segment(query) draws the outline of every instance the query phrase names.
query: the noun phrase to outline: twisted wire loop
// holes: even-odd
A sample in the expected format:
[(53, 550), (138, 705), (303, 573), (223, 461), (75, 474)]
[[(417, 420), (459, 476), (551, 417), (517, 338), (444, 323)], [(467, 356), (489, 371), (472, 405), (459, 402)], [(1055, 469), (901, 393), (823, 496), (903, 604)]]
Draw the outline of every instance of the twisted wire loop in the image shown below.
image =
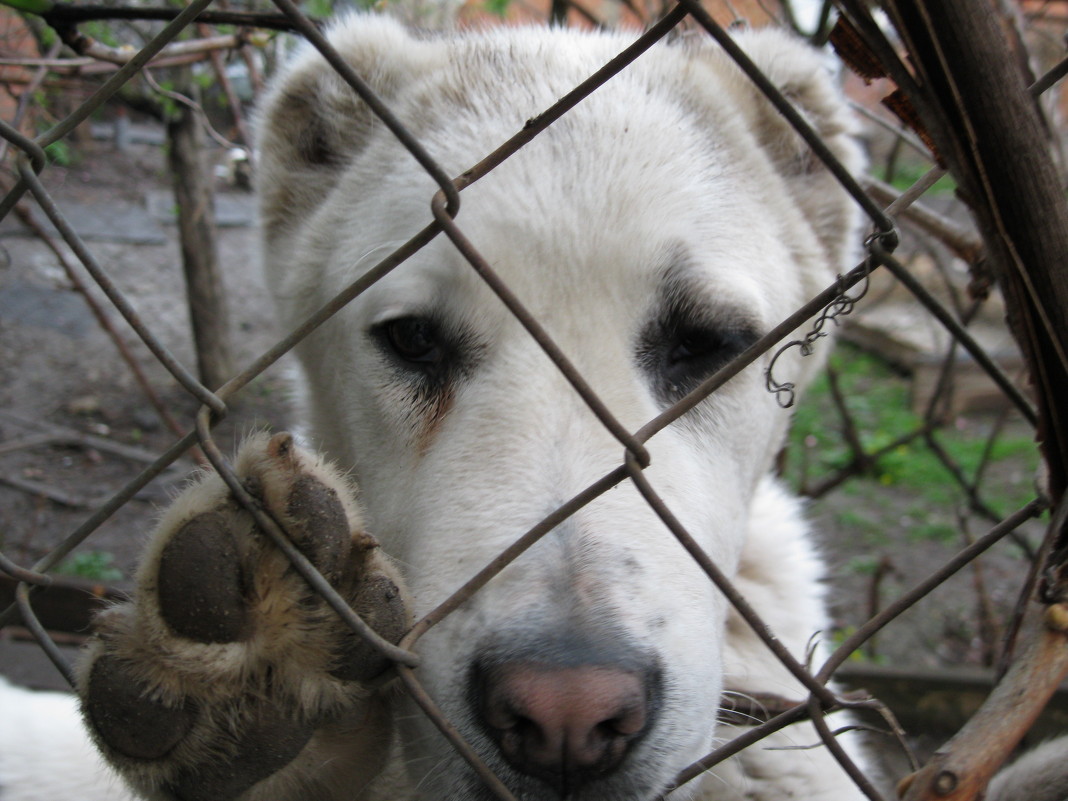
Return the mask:
[(16, 580), (14, 607), (20, 616), (25, 627), (60, 673), (69, 683), (73, 684), (73, 672), (70, 665), (37, 617), (30, 602), (30, 590), (36, 587), (47, 588), (52, 584), (52, 578), (45, 574), (21, 567), (0, 551), (0, 570)]
[[(544, 328), (492, 268), (455, 222), (460, 203), (442, 186), (432, 199), (431, 208), (436, 225), (450, 240), (475, 272), (508, 308), (610, 433), (624, 446), (628, 459), (643, 468), (651, 462), (647, 449), (614, 415)], [(616, 74), (675, 27), (687, 14), (677, 6), (652, 29), (547, 110), (527, 123), (521, 131), (459, 177), (454, 184), (462, 190), (502, 163), (542, 131)], [(576, 511), (626, 479), (627, 471), (621, 467), (611, 472), (563, 505), (519, 538), (436, 608), (422, 617), (397, 646), (407, 652), (422, 635), (469, 599), (504, 568)], [(514, 801), (515, 797), (444, 714), (420, 682), (410, 665), (397, 664), (397, 673), (409, 693), (428, 718), (469, 765), (490, 792), (501, 801)]]
[(825, 329), (830, 322), (837, 326), (841, 324), (841, 318), (852, 314), (856, 306), (867, 294), (870, 288), (870, 273), (877, 265), (869, 247), (869, 255), (862, 263), (864, 268), (863, 277), (851, 286), (860, 286), (855, 293), (851, 295), (842, 275), (838, 276), (837, 281), (840, 291), (834, 298), (814, 319), (808, 332), (800, 339), (793, 340), (779, 347), (772, 356), (765, 371), (765, 387), (768, 392), (775, 395), (779, 406), (784, 409), (790, 408), (796, 403), (796, 386), (792, 381), (780, 382), (774, 378), (773, 371), (780, 357), (788, 351), (797, 348), (802, 358), (810, 356), (815, 352), (815, 343), (820, 339), (829, 335)]
[[(442, 187), (432, 200), (431, 207), (434, 219), (479, 276), (507, 307), (606, 428), (644, 468), (650, 464), (651, 458), (641, 437), (633, 434), (620, 422), (537, 320), (524, 306), (463, 233), (455, 221), (459, 203)], [(462, 190), (471, 185), (497, 167), (642, 55), (651, 47), (673, 31), (690, 14), (682, 4), (676, 4), (653, 26), (600, 68), (540, 114), (526, 122), (522, 129), (474, 166), (461, 174), (452, 185)]]
[(47, 156), (45, 151), (39, 143), (27, 137), (4, 120), (0, 118), (0, 136), (23, 152), (23, 158), (29, 160), (29, 166), (34, 174), (39, 174), (44, 168), (47, 162)]
[(0, 551), (0, 570), (21, 583), (48, 588), (52, 583), (52, 579), (49, 575), (29, 569), (20, 566)]
[[(794, 129), (872, 221), (877, 229), (869, 238), (867, 244), (868, 256), (870, 261), (873, 240), (881, 241), (884, 251), (893, 252), (900, 240), (894, 220), (879, 206), (833, 153), (819, 135), (783, 94), (760, 70), (738, 46), (729, 35), (696, 0), (680, 0), (680, 5), (685, 5), (699, 25), (715, 40)], [(766, 390), (774, 394), (781, 408), (791, 408), (796, 401), (796, 386), (791, 382), (778, 382), (773, 378), (772, 367), (782, 353), (796, 347), (804, 358), (812, 354), (815, 341), (826, 335), (821, 329), (829, 319), (837, 325), (839, 316), (851, 313), (855, 304), (867, 291), (867, 283), (859, 295), (851, 298), (844, 295), (834, 301), (817, 321), (808, 335), (785, 345), (775, 353), (766, 372)]]

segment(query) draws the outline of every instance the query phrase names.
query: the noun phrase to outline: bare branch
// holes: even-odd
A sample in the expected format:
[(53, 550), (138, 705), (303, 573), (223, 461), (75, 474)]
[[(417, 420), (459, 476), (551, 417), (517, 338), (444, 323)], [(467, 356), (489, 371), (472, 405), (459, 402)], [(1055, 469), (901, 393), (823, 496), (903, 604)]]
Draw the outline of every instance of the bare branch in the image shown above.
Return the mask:
[[(49, 25), (58, 30), (73, 27), (88, 21), (111, 20), (171, 21), (180, 14), (181, 8), (152, 8), (129, 6), (73, 5), (65, 3), (50, 3), (50, 9), (40, 15)], [(219, 10), (203, 11), (195, 18), (198, 22), (215, 25), (229, 25), (289, 32), (294, 30), (291, 20), (285, 15), (278, 13), (261, 13)]]
[[(148, 64), (155, 66), (158, 60), (181, 58), (196, 55), (206, 55), (216, 51), (236, 49), (251, 41), (250, 37), (239, 35), (224, 35), (170, 44), (162, 49), (159, 55)], [(63, 40), (80, 55), (121, 66), (129, 62), (139, 50), (130, 46), (113, 47), (105, 45), (90, 37), (74, 33)]]

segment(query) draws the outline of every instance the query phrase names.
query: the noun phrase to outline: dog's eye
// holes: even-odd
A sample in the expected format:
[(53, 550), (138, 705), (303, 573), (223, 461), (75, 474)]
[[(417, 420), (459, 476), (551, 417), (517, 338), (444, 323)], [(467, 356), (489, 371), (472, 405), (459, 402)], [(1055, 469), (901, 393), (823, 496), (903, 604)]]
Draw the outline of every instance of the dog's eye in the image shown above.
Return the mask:
[(384, 323), (379, 329), (390, 349), (403, 360), (416, 364), (431, 365), (439, 363), (443, 357), (443, 350), (436, 326), (428, 319), (417, 317), (404, 317)]
[(664, 351), (662, 369), (669, 387), (669, 394), (680, 396), (696, 386), (701, 381), (725, 364), (742, 349), (737, 340), (731, 333), (711, 329), (693, 328), (679, 331), (670, 339)]
[(746, 326), (727, 326), (705, 325), (669, 318), (650, 327), (637, 355), (640, 363), (650, 376), (663, 400), (669, 403), (682, 397), (744, 350), (757, 336)]
[(667, 355), (669, 366), (674, 366), (711, 356), (722, 350), (724, 343), (723, 338), (718, 333), (704, 330), (688, 330), (678, 333), (674, 346)]

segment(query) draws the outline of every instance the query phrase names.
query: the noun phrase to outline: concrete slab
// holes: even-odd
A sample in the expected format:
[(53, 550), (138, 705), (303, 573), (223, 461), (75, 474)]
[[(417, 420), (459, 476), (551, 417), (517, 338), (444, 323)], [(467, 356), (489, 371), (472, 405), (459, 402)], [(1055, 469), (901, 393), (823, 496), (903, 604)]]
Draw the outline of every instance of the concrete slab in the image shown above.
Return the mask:
[[(228, 192), (215, 194), (215, 209), (216, 225), (222, 228), (251, 226), (255, 219), (255, 205), (254, 198), (250, 193)], [(168, 225), (176, 224), (176, 208), (173, 194), (165, 189), (146, 193), (146, 204), (152, 217), (161, 224)]]
[[(89, 204), (58, 201), (61, 212), (77, 235), (86, 241), (107, 242), (143, 245), (162, 245), (167, 243), (167, 237), (157, 222), (143, 206), (117, 201)], [(11, 215), (0, 224), (0, 236), (33, 236), (28, 230)], [(35, 216), (47, 230), (58, 236), (50, 221), (39, 211), (34, 210)]]
[(27, 283), (19, 282), (0, 288), (0, 318), (11, 324), (26, 325), (53, 330), (73, 339), (80, 339), (95, 325), (95, 321), (86, 303), (80, 295), (72, 291), (47, 288)]

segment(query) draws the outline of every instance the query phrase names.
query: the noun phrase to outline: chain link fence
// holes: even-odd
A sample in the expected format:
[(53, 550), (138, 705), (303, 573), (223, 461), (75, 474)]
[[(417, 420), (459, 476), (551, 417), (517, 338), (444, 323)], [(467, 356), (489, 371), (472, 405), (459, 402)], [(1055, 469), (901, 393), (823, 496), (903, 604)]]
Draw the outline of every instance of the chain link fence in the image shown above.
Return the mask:
[[(173, 442), (130, 482), (100, 505), (41, 560), (26, 565), (0, 552), (0, 570), (17, 581), (14, 605), (0, 614), (0, 626), (23, 625), (67, 679), (73, 680), (68, 661), (38, 618), (37, 603), (52, 582), (49, 572), (93, 537), (100, 527), (184, 455), (198, 451), (312, 586), (365, 638), (389, 658), (409, 693), (501, 800), (513, 797), (443, 715), (420, 682), (418, 644), (422, 636), (570, 515), (623, 482), (632, 482), (677, 541), (810, 694), (805, 699), (772, 699), (737, 713), (752, 726), (679, 774), (675, 786), (682, 785), (772, 733), (804, 718), (812, 721), (823, 743), (870, 799), (886, 798), (885, 791), (851, 760), (824, 716), (841, 708), (879, 712), (893, 731), (900, 731), (879, 700), (838, 691), (830, 682), (849, 658), (871, 644), (875, 635), (1002, 540), (1016, 536), (1031, 565), (999, 656), (1000, 687), (963, 735), (913, 780), (908, 798), (977, 798), (991, 772), (1011, 751), (1058, 684), (1068, 664), (1061, 652), (1068, 614), (1059, 602), (1064, 504), (1056, 505), (1044, 543), (1037, 550), (1018, 531), (1058, 502), (1063, 488), (1059, 458), (1053, 459), (1049, 496), (1040, 493), (1007, 515), (987, 498), (981, 481), (994, 449), (991, 445), (974, 471), (965, 469), (940, 441), (938, 433), (954, 420), (945, 410), (961, 350), (993, 381), (1012, 414), (1040, 430), (1048, 452), (1056, 452), (1057, 393), (1041, 384), (1037, 408), (1017, 378), (1008, 376), (967, 327), (990, 292), (990, 225), (983, 226), (986, 245), (968, 228), (930, 214), (917, 200), (945, 170), (936, 167), (903, 194), (849, 173), (774, 86), (754, 67), (707, 10), (693, 0), (673, 4), (630, 46), (457, 179), (447, 174), (324, 39), (317, 25), (289, 0), (273, 0), (276, 11), (251, 20), (240, 15), (211, 19), (213, 0), (197, 0), (173, 15), (136, 53), (122, 53), (118, 69), (72, 110), (33, 138), (9, 120), (0, 120), (0, 131), (16, 177), (0, 204), (0, 217), (18, 213), (30, 200), (45, 215), (69, 250), (55, 250), (72, 282), (90, 283), (107, 298), (96, 311), (101, 322), (117, 313), (199, 409), (188, 433), (182, 420), (173, 418), (125, 344), (122, 351), (142, 387), (176, 433)], [(623, 425), (466, 236), (456, 213), (463, 190), (485, 176), (681, 25), (697, 28), (720, 44), (792, 125), (871, 219), (864, 259), (682, 399), (635, 431)], [(572, 388), (618, 442), (624, 455), (615, 469), (554, 511), (420, 621), (395, 645), (368, 628), (247, 492), (218, 442), (217, 429), (243, 392), (313, 331), (429, 241), (446, 236), (551, 359)], [(109, 269), (69, 221), (40, 176), (50, 168), (46, 149), (68, 136), (157, 58), (175, 57), (174, 43), (185, 30), (212, 22), (267, 25), (295, 31), (311, 42), (411, 153), (439, 187), (432, 201), (433, 223), (366, 272), (314, 315), (214, 390), (175, 355), (110, 275)], [(808, 666), (786, 651), (711, 556), (703, 551), (647, 479), (647, 442), (771, 350), (777, 351), (765, 378), (784, 407), (793, 404), (793, 387), (776, 381), (775, 361), (784, 353), (807, 353), (829, 330), (837, 329), (876, 279), (912, 297), (949, 335), (951, 343), (916, 426), (879, 445), (867, 441), (834, 372), (829, 390), (847, 452), (832, 471), (799, 481), (810, 496), (821, 497), (857, 476), (872, 473), (906, 445), (921, 445), (966, 495), (969, 509), (990, 525), (957, 554), (845, 635), (822, 665)], [(899, 239), (898, 219), (914, 223), (969, 263), (972, 294), (953, 305), (936, 296), (894, 252)], [(888, 41), (862, 4), (844, 3), (844, 10), (862, 42), (851, 51), (852, 63), (871, 58), (886, 66)], [(77, 35), (78, 18), (60, 17), (43, 15), (70, 43)], [(1040, 353), (1026, 347), (1032, 371), (1046, 369)], [(971, 728), (997, 742), (976, 747)], [(910, 23), (911, 7), (897, 10), (897, 22)], [(809, 333), (799, 341), (782, 342), (799, 328)], [(1065, 307), (1054, 305), (1051, 314), (1056, 329)], [(1060, 73), (1055, 71), (1035, 89), (1044, 91)], [(921, 119), (926, 111), (922, 98), (912, 98)], [(955, 175), (961, 186), (973, 186), (968, 175)], [(953, 762), (962, 753), (974, 761)]]

